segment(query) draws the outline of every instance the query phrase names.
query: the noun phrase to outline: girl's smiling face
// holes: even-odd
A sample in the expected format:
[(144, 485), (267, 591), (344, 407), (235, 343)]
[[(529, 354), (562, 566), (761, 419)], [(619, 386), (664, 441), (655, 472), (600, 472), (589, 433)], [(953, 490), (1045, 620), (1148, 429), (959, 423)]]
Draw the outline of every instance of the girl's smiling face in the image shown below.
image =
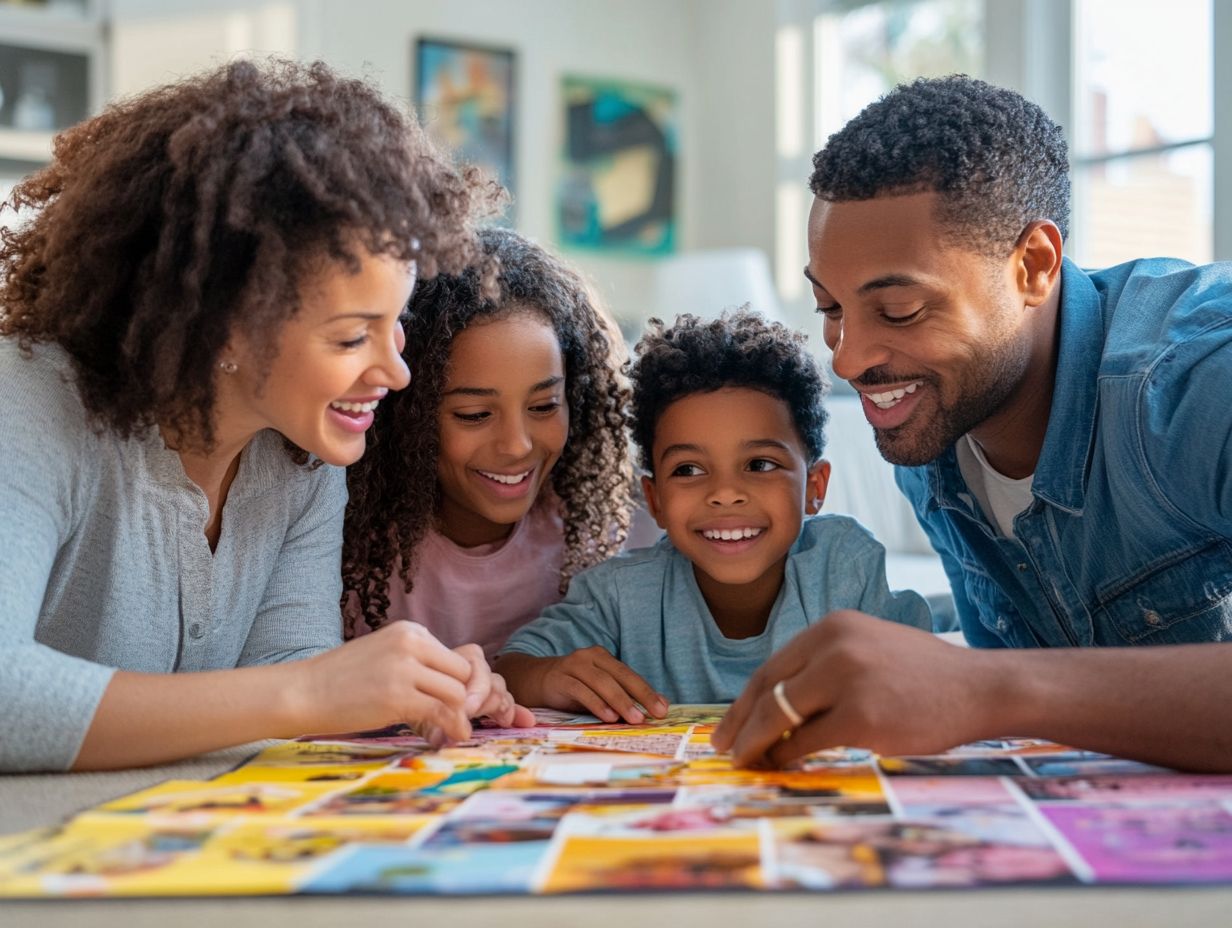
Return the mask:
[(468, 547), (500, 540), (530, 510), (564, 449), (569, 430), (564, 361), (554, 328), (531, 307), (494, 320), (475, 324), (454, 336), (441, 395), (437, 475), (441, 489), (440, 521), (442, 533), (456, 543)]

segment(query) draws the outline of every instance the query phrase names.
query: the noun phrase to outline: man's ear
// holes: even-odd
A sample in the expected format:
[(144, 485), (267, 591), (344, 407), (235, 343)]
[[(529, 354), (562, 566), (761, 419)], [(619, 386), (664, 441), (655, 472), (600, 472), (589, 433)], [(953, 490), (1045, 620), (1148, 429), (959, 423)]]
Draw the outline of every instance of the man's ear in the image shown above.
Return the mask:
[(827, 460), (821, 459), (809, 469), (806, 479), (805, 494), (805, 510), (808, 515), (816, 515), (820, 510), (825, 498), (831, 471), (831, 465)]
[(1022, 232), (1014, 253), (1016, 283), (1026, 306), (1038, 306), (1043, 304), (1052, 291), (1062, 268), (1062, 242), (1060, 230), (1052, 221), (1038, 220), (1029, 224)]
[(661, 510), (657, 493), (657, 487), (653, 476), (642, 475), (641, 480), (641, 486), (648, 511), (660, 529), (665, 529), (661, 516)]

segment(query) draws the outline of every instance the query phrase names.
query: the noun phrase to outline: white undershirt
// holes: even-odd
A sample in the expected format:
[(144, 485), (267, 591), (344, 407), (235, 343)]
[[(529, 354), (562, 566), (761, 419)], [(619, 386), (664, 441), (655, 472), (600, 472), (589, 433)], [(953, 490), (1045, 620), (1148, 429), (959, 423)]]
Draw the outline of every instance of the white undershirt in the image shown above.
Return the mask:
[(1032, 502), (1031, 486), (1034, 474), (1019, 479), (1007, 478), (991, 466), (977, 442), (968, 434), (955, 445), (960, 471), (968, 487), (975, 496), (985, 514), (1004, 536), (1014, 539), (1013, 519), (1028, 507)]

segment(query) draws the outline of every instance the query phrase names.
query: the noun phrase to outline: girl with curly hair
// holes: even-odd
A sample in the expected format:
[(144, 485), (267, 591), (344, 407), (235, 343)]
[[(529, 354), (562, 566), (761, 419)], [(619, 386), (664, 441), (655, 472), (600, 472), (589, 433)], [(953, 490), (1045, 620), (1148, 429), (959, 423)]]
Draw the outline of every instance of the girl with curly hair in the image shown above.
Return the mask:
[(631, 476), (623, 414), (629, 392), (620, 376), (612, 330), (592, 305), (582, 280), (557, 259), (513, 232), (490, 228), (478, 234), (484, 256), (498, 264), (495, 298), (484, 295), (478, 270), (438, 277), (417, 289), (410, 303), (405, 358), (415, 375), (410, 387), (378, 410), (372, 451), (348, 471), (349, 497), (343, 559), (345, 633), (352, 638), (404, 619), (423, 625), (447, 645), (474, 640), (491, 656), (512, 632), (560, 599), (572, 575), (616, 553), (628, 532)]
[(459, 270), (477, 260), (470, 218), (495, 198), (491, 185), (444, 162), (430, 149), (414, 123), (363, 82), (340, 78), (323, 65), (238, 63), (122, 102), (57, 137), (53, 163), (19, 184), (7, 205), (32, 217), (0, 234), (0, 430), (6, 445), (0, 483), (0, 706), (0, 771), (146, 765), (256, 739), (411, 722), (441, 737), (465, 738), (476, 714), (527, 724), (475, 647), (452, 651), (410, 624), (341, 648), (339, 564), (347, 466), (361, 456), (375, 407), (408, 382), (400, 317), (417, 275)]

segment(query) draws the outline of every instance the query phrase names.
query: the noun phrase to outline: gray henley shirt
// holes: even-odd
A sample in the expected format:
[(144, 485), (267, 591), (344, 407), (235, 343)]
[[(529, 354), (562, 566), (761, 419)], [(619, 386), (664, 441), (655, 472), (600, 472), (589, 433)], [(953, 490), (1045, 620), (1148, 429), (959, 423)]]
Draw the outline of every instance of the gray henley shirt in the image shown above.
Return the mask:
[(56, 346), (35, 346), (33, 359), (24, 358), (14, 340), (0, 338), (0, 707), (0, 771), (67, 769), (72, 764), (114, 669), (168, 674), (299, 660), (340, 644), (340, 550), (346, 494), (344, 471), (336, 467), (303, 468), (291, 461), (277, 432), (260, 432), (246, 447), (222, 512), (221, 535), (212, 553), (204, 533), (209, 508), (205, 494), (185, 476), (178, 454), (166, 447), (157, 430), (125, 440), (88, 422), (64, 351)]

